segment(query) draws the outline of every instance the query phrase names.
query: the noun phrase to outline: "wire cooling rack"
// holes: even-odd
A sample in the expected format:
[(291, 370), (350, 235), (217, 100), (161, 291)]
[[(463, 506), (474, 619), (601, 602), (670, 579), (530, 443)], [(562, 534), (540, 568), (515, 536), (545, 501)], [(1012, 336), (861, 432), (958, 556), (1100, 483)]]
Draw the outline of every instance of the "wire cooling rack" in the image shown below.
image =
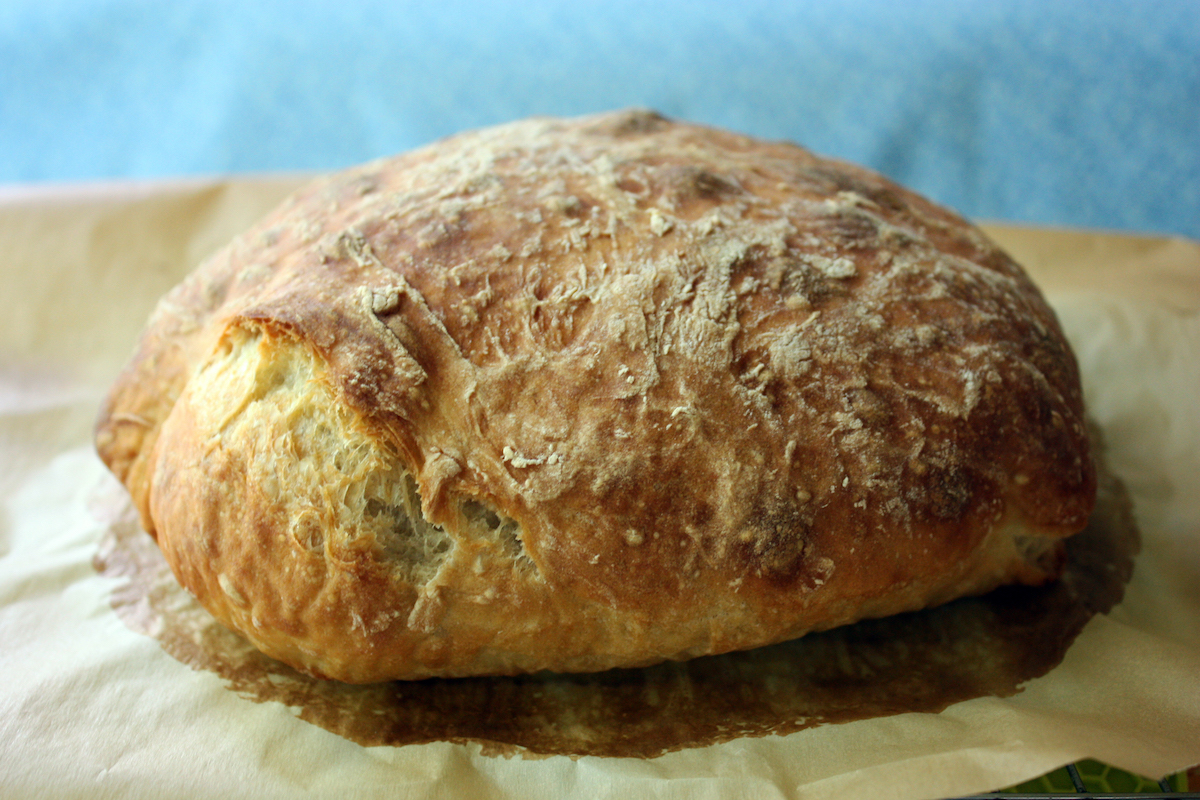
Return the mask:
[(1157, 798), (1177, 800), (1188, 799), (1200, 800), (1200, 792), (1189, 790), (1187, 773), (1181, 773), (1156, 781), (1140, 777), (1093, 760), (1085, 760), (1056, 770), (1039, 778), (1002, 791), (961, 797), (956, 800), (1062, 800), (1066, 798), (1085, 798), (1089, 800), (1153, 800)]

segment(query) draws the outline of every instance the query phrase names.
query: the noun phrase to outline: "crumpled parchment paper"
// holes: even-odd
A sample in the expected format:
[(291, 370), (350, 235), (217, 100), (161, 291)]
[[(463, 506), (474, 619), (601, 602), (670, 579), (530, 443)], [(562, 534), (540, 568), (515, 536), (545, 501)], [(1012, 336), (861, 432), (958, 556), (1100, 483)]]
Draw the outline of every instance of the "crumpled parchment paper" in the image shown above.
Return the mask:
[(90, 449), (91, 424), (102, 395), (126, 359), (154, 301), (206, 255), (275, 204), (300, 179), (270, 179), (0, 190), (0, 560), (0, 793), (14, 797), (521, 797), (932, 798), (997, 789), (1087, 756), (1154, 778), (1200, 761), (1200, 412), (1200, 245), (1189, 241), (1001, 226), (988, 229), (1044, 287), (1080, 357), (1091, 416), (1104, 432), (1109, 466), (1128, 486), (1143, 544), (1122, 604), (1089, 622), (1058, 667), (1009, 698), (973, 698), (936, 713), (907, 713), (671, 752), (656, 758), (496, 756), (477, 744), (434, 743), (399, 747), (365, 747), (299, 718), (300, 710), (277, 702), (252, 702), (214, 672), (192, 669), (165, 652), (156, 638), (126, 626), (112, 606), (123, 581), (99, 574), (92, 565), (107, 524), (96, 499), (113, 495), (113, 482)]

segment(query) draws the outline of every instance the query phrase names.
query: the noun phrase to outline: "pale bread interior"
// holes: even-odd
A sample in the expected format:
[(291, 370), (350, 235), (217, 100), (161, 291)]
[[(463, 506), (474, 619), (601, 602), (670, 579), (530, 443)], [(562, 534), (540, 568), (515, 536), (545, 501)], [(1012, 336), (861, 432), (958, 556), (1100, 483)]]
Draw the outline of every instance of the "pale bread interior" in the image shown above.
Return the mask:
[[(257, 486), (288, 515), (287, 530), (298, 547), (312, 551), (335, 551), (354, 540), (374, 540), (381, 560), (391, 565), (396, 578), (419, 588), (434, 579), (441, 565), (453, 554), (456, 538), (426, 519), (416, 478), (360, 417), (341, 402), (327, 375), (326, 365), (308, 346), (289, 336), (267, 336), (256, 328), (234, 328), (224, 337), (219, 348), (192, 380), (188, 393), (207, 400), (199, 420), (213, 447), (227, 442), (254, 456), (247, 460), (246, 484)], [(479, 500), (464, 498), (454, 505), (463, 533), (475, 539), (494, 539), (498, 549), (525, 566), (533, 566), (522, 550), (520, 525)]]

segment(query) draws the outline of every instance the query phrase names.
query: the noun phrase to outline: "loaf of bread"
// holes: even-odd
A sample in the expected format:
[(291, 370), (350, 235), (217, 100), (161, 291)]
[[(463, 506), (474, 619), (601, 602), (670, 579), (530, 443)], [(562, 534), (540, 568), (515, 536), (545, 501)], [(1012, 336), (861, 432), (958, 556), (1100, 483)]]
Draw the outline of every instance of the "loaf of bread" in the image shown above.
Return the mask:
[(570, 120), (536, 119), (469, 133), (316, 182), (205, 262), (161, 302), (99, 416), (97, 450), (126, 487), (180, 582), (212, 613), (267, 653), (312, 675), (354, 682), (538, 671), (593, 671), (751, 648), (863, 619), (919, 609), (1008, 584), (1052, 581), (1063, 565), (1063, 539), (1085, 526), (1096, 495), (1077, 366), (1052, 311), (1018, 265), (963, 219), (865, 169), (815, 156), (802, 149), (629, 111)]

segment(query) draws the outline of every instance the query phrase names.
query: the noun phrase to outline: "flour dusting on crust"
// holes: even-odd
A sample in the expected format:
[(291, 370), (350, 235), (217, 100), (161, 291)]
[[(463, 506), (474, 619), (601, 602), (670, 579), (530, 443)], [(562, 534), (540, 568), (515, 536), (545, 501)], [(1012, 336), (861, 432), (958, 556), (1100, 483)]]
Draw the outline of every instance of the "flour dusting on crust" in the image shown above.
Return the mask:
[[(213, 258), (163, 302), (97, 429), (100, 451), (132, 491), (143, 517), (214, 614), (235, 617), (259, 601), (271, 606), (272, 627), (245, 623), (260, 645), (314, 672), (355, 680), (544, 669), (592, 670), (750, 647), (861, 619), (918, 608), (1009, 582), (1040, 583), (1057, 574), (1063, 538), (1086, 524), (1096, 491), (1075, 362), (1050, 308), (1017, 265), (963, 219), (863, 168), (816, 157), (804, 150), (631, 111), (572, 120), (535, 119), (466, 134), (332, 177), (309, 187)], [(268, 372), (284, 364), (321, 376), (320, 413), (340, 424), (321, 448), (376, 452), (392, 466), (369, 478), (383, 508), (400, 509), (432, 547), (423, 566), (395, 569), (396, 547), (371, 534), (348, 562), (329, 551), (310, 564), (314, 541), (333, 542), (340, 523), (281, 466), (277, 493), (230, 488), (238, 461), (266, 428), (301, 436), (283, 401), (235, 437), (211, 409), (225, 406), (247, 361), (202, 381), (233, 346)], [(232, 575), (262, 574), (249, 589)]]

